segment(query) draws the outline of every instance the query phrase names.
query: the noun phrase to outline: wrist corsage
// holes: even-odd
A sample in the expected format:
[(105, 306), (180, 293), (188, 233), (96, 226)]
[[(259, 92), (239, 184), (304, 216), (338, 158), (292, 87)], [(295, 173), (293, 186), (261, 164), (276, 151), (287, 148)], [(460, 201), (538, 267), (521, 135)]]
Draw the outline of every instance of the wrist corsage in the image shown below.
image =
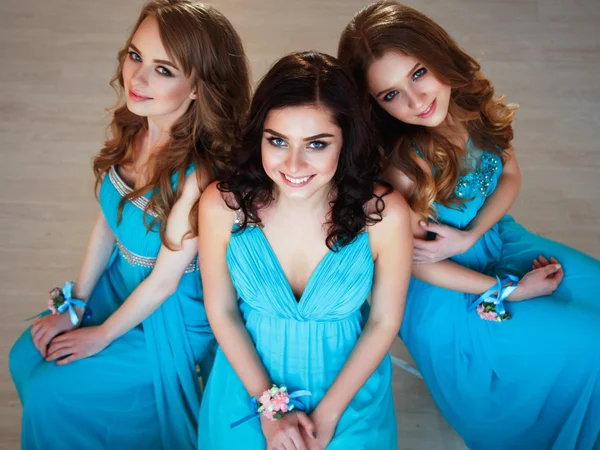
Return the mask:
[(67, 311), (71, 322), (76, 327), (79, 323), (79, 319), (73, 306), (84, 308), (83, 318), (88, 319), (92, 318), (92, 313), (91, 309), (87, 303), (79, 299), (71, 297), (74, 284), (76, 283), (72, 282), (66, 281), (62, 289), (57, 287), (52, 289), (50, 292), (50, 297), (48, 301), (48, 309), (26, 320), (30, 320), (37, 319), (49, 314), (57, 315)]
[(498, 283), (483, 294), (470, 305), (470, 310), (475, 309), (481, 318), (484, 320), (499, 322), (511, 319), (511, 314), (505, 308), (503, 303), (511, 293), (517, 289), (518, 283), (518, 278), (512, 275), (505, 275), (502, 279), (496, 275), (496, 278)]
[(250, 400), (250, 407), (253, 413), (231, 424), (230, 427), (233, 428), (252, 418), (262, 415), (266, 418), (274, 421), (282, 418), (285, 413), (290, 412), (295, 409), (303, 411), (307, 408), (299, 401), (295, 399), (302, 396), (311, 396), (310, 392), (306, 390), (301, 390), (288, 394), (286, 385), (280, 387), (273, 385), (271, 389), (264, 391), (260, 398), (252, 397)]
[(72, 290), (75, 283), (73, 282), (66, 281), (62, 289), (56, 287), (50, 291), (50, 298), (48, 301), (48, 308), (53, 315), (61, 314), (67, 311), (72, 324), (75, 326), (79, 323), (79, 319), (75, 310), (74, 306), (82, 307), (87, 314), (86, 318), (91, 315), (86, 302), (72, 297)]

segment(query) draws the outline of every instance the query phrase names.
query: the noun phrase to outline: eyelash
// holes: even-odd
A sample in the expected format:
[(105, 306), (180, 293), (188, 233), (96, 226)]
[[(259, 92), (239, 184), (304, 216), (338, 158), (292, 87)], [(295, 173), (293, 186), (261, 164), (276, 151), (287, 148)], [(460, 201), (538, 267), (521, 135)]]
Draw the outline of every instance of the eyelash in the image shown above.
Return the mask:
[[(422, 67), (413, 73), (412, 78), (414, 80), (418, 79), (425, 75), (427, 73), (427, 69), (424, 67)], [(420, 73), (421, 72), (420, 76), (416, 74)]]
[(383, 97), (383, 101), (386, 102), (388, 102), (392, 100), (398, 93), (397, 89), (388, 93)]
[[(308, 146), (313, 150), (321, 150), (325, 149), (328, 145), (328, 143), (321, 141), (316, 140), (318, 141), (312, 141), (308, 143)], [(270, 137), (266, 139), (272, 145), (277, 148), (282, 148), (284, 144), (277, 144), (276, 141), (280, 141), (284, 143), (286, 142), (282, 138), (274, 137)], [(313, 144), (317, 144), (320, 146), (316, 147), (312, 147)]]
[[(156, 70), (160, 75), (168, 77), (172, 77), (173, 76), (172, 72), (163, 66), (158, 66)], [(130, 59), (135, 62), (141, 63), (143, 61), (142, 60), (138, 53), (137, 53), (133, 51), (129, 51), (128, 54)]]
[[(416, 81), (421, 78), (427, 73), (427, 69), (425, 67), (421, 67), (421, 68), (414, 72), (411, 77), (413, 81)], [(399, 92), (396, 90), (392, 91), (391, 91), (384, 96), (383, 99), (384, 102), (388, 102), (392, 100)]]
[[(158, 66), (157, 69), (156, 69), (158, 73), (164, 76), (171, 77), (174, 75), (168, 69), (163, 66)], [(160, 71), (163, 70), (164, 72)]]
[(312, 141), (309, 143), (309, 147), (310, 146), (313, 144), (319, 144), (319, 147), (310, 147), (310, 148), (314, 150), (321, 150), (325, 149), (328, 145), (328, 143), (322, 141), (318, 141), (318, 140), (316, 141)]
[(277, 137), (270, 137), (266, 139), (270, 144), (274, 146), (274, 147), (281, 148), (283, 144), (281, 145), (277, 144), (276, 141), (280, 141), (284, 143), (286, 142), (282, 139)]
[(128, 56), (129, 54), (130, 59), (136, 62), (141, 62), (141, 57), (136, 52), (132, 51), (128, 51)]

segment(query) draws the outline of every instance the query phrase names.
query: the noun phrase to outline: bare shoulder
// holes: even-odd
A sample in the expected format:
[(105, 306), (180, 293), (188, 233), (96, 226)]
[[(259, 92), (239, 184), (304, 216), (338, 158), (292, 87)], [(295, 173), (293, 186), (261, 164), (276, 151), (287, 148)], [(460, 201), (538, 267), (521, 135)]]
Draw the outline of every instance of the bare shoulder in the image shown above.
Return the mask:
[(396, 220), (403, 220), (404, 217), (410, 215), (410, 209), (404, 197), (398, 192), (383, 185), (377, 184), (373, 193), (373, 197), (367, 204), (366, 210), (369, 215), (377, 214), (379, 210), (384, 220), (388, 217), (387, 221), (390, 222)]
[(206, 187), (202, 193), (200, 200), (199, 211), (200, 218), (205, 217), (215, 223), (233, 225), (237, 213), (226, 204), (230, 201), (227, 194), (223, 194), (218, 188), (218, 182), (214, 181)]
[[(401, 170), (390, 164), (385, 170), (383, 174), (384, 179), (389, 183), (407, 199), (412, 193), (415, 187), (415, 183)], [(425, 160), (417, 156), (416, 162), (425, 173), (432, 175), (432, 170)]]
[(515, 149), (514, 148), (511, 143), (511, 145), (502, 151), (502, 152), (506, 157), (507, 161), (512, 159), (516, 159)]
[[(409, 206), (403, 196), (398, 192), (394, 190), (390, 192), (386, 193), (388, 189), (383, 186), (377, 186), (374, 192), (375, 198), (369, 203), (371, 216), (376, 215), (378, 210), (383, 206), (381, 213), (381, 220), (367, 227), (372, 252), (375, 259), (389, 248), (394, 248), (397, 241), (408, 240), (412, 240), (411, 213)], [(379, 203), (379, 207), (375, 206)]]

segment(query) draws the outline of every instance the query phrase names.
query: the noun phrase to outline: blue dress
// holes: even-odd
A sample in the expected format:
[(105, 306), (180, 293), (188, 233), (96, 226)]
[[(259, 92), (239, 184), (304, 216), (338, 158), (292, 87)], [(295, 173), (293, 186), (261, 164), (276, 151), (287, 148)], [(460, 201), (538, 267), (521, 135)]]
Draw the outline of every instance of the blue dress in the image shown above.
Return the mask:
[[(227, 262), (233, 283), (240, 297), (240, 308), (248, 331), (256, 346), (260, 358), (273, 382), (278, 385), (287, 385), (288, 391), (309, 390), (313, 396), (297, 398), (306, 406), (308, 415), (313, 411), (334, 381), (356, 344), (365, 325), (361, 309), (372, 287), (374, 266), (367, 232), (359, 234), (354, 241), (337, 252), (329, 251), (313, 272), (299, 301), (296, 300), (282, 269), (264, 234), (259, 227), (250, 227), (241, 233), (232, 234), (227, 251)], [(222, 450), (228, 449), (264, 450), (267, 446), (257, 417), (231, 429), (229, 425), (252, 412), (249, 406), (250, 396), (220, 348), (202, 400), (199, 423), (199, 449)], [(395, 415), (391, 389), (391, 359), (387, 356), (354, 397), (340, 420), (328, 450), (367, 449), (395, 449), (397, 444)]]
[[(188, 267), (175, 293), (141, 324), (114, 341), (104, 350), (93, 356), (62, 366), (43, 360), (33, 345), (29, 328), (18, 340), (10, 353), (10, 370), (23, 406), (22, 450), (117, 449), (143, 448), (150, 449), (194, 449), (197, 441), (197, 412), (200, 406), (200, 387), (195, 365), (200, 364), (206, 376), (213, 358), (215, 343), (204, 309), (197, 257)], [(82, 327), (102, 324), (151, 272), (161, 245), (157, 227), (148, 233), (143, 221), (144, 209), (149, 195), (124, 203), (121, 224), (117, 223), (118, 204), (122, 196), (132, 191), (120, 177), (116, 168), (112, 168), (102, 182), (99, 198), (103, 213), (117, 240), (112, 258), (88, 300), (93, 314), (92, 319), (83, 322)]]
[[(456, 262), (474, 270), (492, 275), (512, 274), (521, 277), (530, 270), (534, 259), (540, 255), (556, 257), (563, 266), (565, 277), (553, 295), (519, 302), (504, 302), (513, 317), (509, 321), (493, 322), (481, 319), (476, 311), (467, 309), (475, 296), (442, 289), (414, 279), (410, 282), (404, 319), (400, 334), (422, 374), (426, 384), (443, 415), (472, 450), (544, 450), (600, 450), (600, 305), (597, 286), (600, 279), (600, 262), (575, 250), (527, 231), (509, 216), (505, 216), (466, 252), (451, 258)], [(469, 141), (467, 156), (463, 162), (469, 173), (460, 178), (455, 193), (468, 201), (456, 207), (437, 206), (440, 222), (461, 229), (467, 226), (496, 187), (502, 168), (501, 159), (496, 155), (476, 149)]]

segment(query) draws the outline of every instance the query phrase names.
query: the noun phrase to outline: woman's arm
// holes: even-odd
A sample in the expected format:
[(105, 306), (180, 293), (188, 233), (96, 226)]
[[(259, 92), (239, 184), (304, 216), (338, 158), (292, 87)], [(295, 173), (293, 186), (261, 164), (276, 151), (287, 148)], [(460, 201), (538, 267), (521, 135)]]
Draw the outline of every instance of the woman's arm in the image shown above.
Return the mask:
[[(433, 285), (447, 289), (464, 293), (480, 295), (498, 283), (496, 278), (465, 267), (450, 260), (446, 259), (438, 262), (426, 264), (413, 264), (412, 271), (412, 276)], [(537, 267), (523, 277), (517, 288), (507, 299), (511, 301), (523, 300), (549, 294), (555, 290), (562, 279), (563, 271), (555, 259), (552, 264)], [(411, 211), (412, 228), (415, 240), (424, 238), (426, 231), (420, 226), (418, 217)]]
[(142, 322), (160, 306), (168, 297), (174, 293), (185, 270), (197, 254), (197, 238), (183, 238), (189, 234), (189, 213), (201, 194), (194, 173), (186, 178), (182, 195), (173, 207), (167, 220), (166, 238), (177, 247), (173, 251), (162, 245), (154, 267), (148, 278), (142, 281), (124, 302), (102, 325), (80, 329), (55, 338), (49, 346), (48, 359), (53, 360), (67, 355), (71, 355), (56, 364), (65, 364), (98, 353), (113, 341)]
[[(215, 183), (207, 188), (200, 202), (199, 213), (199, 237), (198, 241), (199, 257), (204, 294), (204, 301), (209, 322), (221, 349), (251, 397), (259, 398), (261, 394), (272, 386), (271, 380), (257, 353), (256, 348), (244, 324), (238, 305), (238, 297), (230, 276), (226, 258), (227, 249), (236, 213), (227, 207)], [(314, 431), (312, 423), (303, 413), (296, 412), (284, 415), (282, 419), (273, 422), (261, 417), (261, 426), (267, 442), (267, 449), (296, 448), (300, 450), (307, 449), (298, 427), (302, 426), (311, 435)], [(244, 411), (240, 411), (240, 416), (244, 416)]]
[(369, 236), (372, 252), (375, 259), (375, 272), (371, 300), (371, 311), (364, 329), (356, 345), (341, 371), (311, 416), (317, 428), (318, 439), (323, 448), (328, 444), (332, 437), (339, 419), (354, 396), (380, 364), (396, 338), (401, 325), (405, 304), (405, 298), (411, 271), (413, 242), (408, 204), (399, 193), (394, 192), (384, 197), (385, 207), (383, 214), (383, 220), (369, 228)]
[[(415, 239), (415, 246), (414, 263), (419, 264), (429, 264), (446, 259), (457, 254), (463, 253), (472, 247), (477, 240), (482, 236), (504, 216), (515, 201), (521, 186), (521, 173), (512, 147), (506, 150), (507, 159), (495, 190), (486, 200), (482, 207), (466, 229), (462, 230), (450, 226), (422, 221), (418, 225), (426, 232), (436, 233), (436, 240)], [(390, 183), (406, 197), (413, 190), (413, 184), (406, 176), (396, 169), (391, 168), (386, 173), (386, 177)], [(420, 159), (422, 169), (430, 172), (430, 168)]]
[(80, 299), (87, 302), (93, 290), (106, 267), (114, 249), (115, 237), (112, 231), (106, 221), (102, 212), (100, 212), (92, 231), (85, 254), (83, 262), (78, 275), (76, 284), (73, 289), (73, 297)]
[(473, 244), (481, 237), (506, 214), (513, 204), (517, 197), (521, 187), (521, 173), (514, 150), (511, 146), (505, 153), (507, 157), (500, 177), (496, 188), (492, 194), (487, 198), (484, 204), (475, 217), (470, 223), (465, 231), (470, 233)]
[(199, 214), (199, 233), (198, 246), (205, 306), (208, 318), (219, 345), (250, 395), (258, 398), (263, 392), (271, 387), (271, 381), (257, 353), (255, 346), (248, 333), (239, 310), (236, 291), (232, 283), (226, 260), (227, 248), (236, 213), (228, 209), (215, 184), (211, 184), (200, 201)]
[[(89, 239), (81, 268), (73, 292), (73, 297), (87, 302), (92, 291), (106, 267), (114, 248), (115, 236), (108, 225), (102, 212), (100, 212), (94, 225)], [(61, 314), (59, 315), (48, 315), (34, 322), (31, 328), (32, 340), (42, 357), (46, 359), (49, 342), (59, 334), (77, 327), (71, 323), (69, 314)], [(80, 320), (84, 313), (83, 308), (74, 307)]]

